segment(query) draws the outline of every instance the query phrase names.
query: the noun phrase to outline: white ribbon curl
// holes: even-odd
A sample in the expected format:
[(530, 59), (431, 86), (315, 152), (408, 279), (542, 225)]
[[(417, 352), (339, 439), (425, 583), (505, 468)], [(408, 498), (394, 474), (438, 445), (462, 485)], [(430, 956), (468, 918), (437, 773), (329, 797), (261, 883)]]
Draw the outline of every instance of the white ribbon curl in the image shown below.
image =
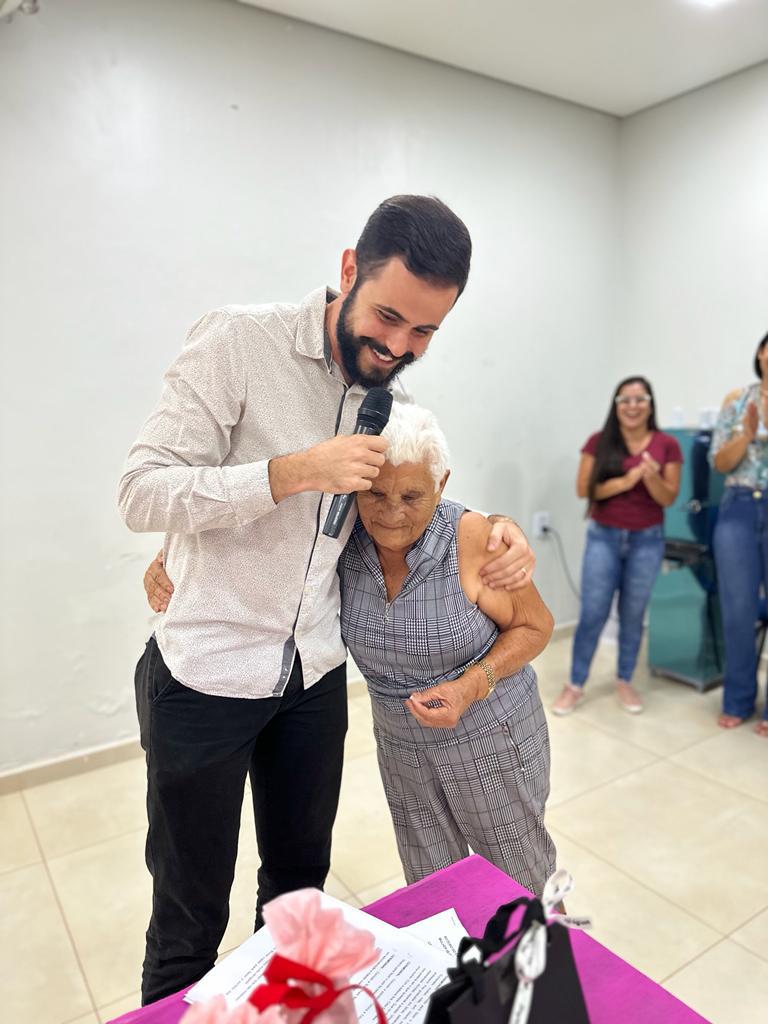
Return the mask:
[(562, 869), (554, 873), (546, 882), (541, 900), (547, 925), (534, 920), (519, 941), (515, 952), (514, 963), (518, 984), (508, 1024), (527, 1024), (533, 999), (533, 983), (544, 973), (546, 966), (547, 926), (557, 924), (568, 928), (585, 929), (591, 927), (591, 919), (587, 917), (577, 917), (555, 912), (555, 908), (574, 890), (574, 878), (566, 871)]

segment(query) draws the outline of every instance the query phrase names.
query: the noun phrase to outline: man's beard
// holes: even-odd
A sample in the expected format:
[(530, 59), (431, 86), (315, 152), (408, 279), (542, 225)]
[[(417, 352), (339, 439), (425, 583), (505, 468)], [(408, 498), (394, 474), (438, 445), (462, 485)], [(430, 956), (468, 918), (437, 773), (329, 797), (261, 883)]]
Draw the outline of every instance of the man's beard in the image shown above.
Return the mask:
[(375, 339), (354, 334), (349, 325), (350, 314), (352, 313), (355, 287), (341, 304), (336, 327), (336, 336), (343, 369), (352, 383), (357, 383), (366, 388), (389, 385), (402, 370), (416, 358), (410, 351), (391, 365), (394, 367), (389, 371), (385, 368), (367, 373), (363, 372), (359, 364), (359, 357), (364, 347), (368, 346), (381, 355), (392, 356), (386, 347)]

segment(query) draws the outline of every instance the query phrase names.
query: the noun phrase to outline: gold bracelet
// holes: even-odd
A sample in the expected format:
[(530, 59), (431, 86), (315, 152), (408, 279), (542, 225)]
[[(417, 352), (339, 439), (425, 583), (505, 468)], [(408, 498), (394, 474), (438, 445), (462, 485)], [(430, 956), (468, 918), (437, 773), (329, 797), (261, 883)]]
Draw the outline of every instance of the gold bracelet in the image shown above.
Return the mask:
[(487, 699), (494, 691), (497, 685), (497, 681), (492, 667), (485, 659), (481, 659), (477, 664), (482, 668), (486, 676), (488, 687), (488, 691), (482, 699)]

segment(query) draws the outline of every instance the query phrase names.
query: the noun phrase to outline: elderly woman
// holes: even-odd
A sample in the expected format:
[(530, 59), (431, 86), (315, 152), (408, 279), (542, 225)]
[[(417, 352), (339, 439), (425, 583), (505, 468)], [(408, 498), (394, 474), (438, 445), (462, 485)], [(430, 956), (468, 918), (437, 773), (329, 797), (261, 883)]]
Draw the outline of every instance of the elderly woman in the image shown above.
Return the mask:
[[(768, 411), (768, 337), (767, 333), (758, 344), (753, 364), (757, 381), (729, 393), (725, 398), (711, 443), (710, 458), (714, 468), (727, 476), (714, 536), (714, 547), (724, 628), (725, 664), (723, 708), (717, 724), (727, 729), (740, 726), (754, 714), (757, 692), (757, 655), (754, 631), (760, 608), (760, 600), (768, 591)], [(768, 704), (766, 700), (762, 719), (754, 729), (760, 737), (768, 738)]]
[(544, 809), (549, 790), (549, 739), (535, 674), (528, 662), (544, 648), (552, 632), (552, 617), (532, 584), (522, 591), (491, 590), (481, 579), (490, 527), (485, 517), (441, 496), (449, 474), (446, 442), (432, 414), (415, 406), (396, 403), (384, 436), (388, 439), (387, 460), (369, 490), (358, 493), (358, 521), (340, 560), (342, 636), (367, 683), (372, 704), (379, 765), (406, 879), (411, 883), (466, 856), (470, 847), (538, 894), (555, 865), (555, 848), (544, 826)]

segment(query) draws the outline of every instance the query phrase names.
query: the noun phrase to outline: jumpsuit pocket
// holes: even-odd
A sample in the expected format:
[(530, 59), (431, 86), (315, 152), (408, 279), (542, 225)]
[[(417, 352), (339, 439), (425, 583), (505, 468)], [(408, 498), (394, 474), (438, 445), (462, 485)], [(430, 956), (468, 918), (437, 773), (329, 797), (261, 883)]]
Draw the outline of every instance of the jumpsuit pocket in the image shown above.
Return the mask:
[(531, 782), (539, 781), (549, 775), (549, 740), (545, 724), (534, 731), (521, 736), (514, 726), (512, 722), (508, 720), (502, 724), (499, 731), (504, 734), (514, 754), (520, 770), (526, 781)]
[(547, 725), (543, 710), (540, 706), (531, 712), (525, 704), (519, 711), (523, 713), (519, 720), (511, 718), (501, 724), (499, 732), (503, 734), (519, 768), (520, 780), (534, 805), (542, 812), (550, 791), (550, 746)]

